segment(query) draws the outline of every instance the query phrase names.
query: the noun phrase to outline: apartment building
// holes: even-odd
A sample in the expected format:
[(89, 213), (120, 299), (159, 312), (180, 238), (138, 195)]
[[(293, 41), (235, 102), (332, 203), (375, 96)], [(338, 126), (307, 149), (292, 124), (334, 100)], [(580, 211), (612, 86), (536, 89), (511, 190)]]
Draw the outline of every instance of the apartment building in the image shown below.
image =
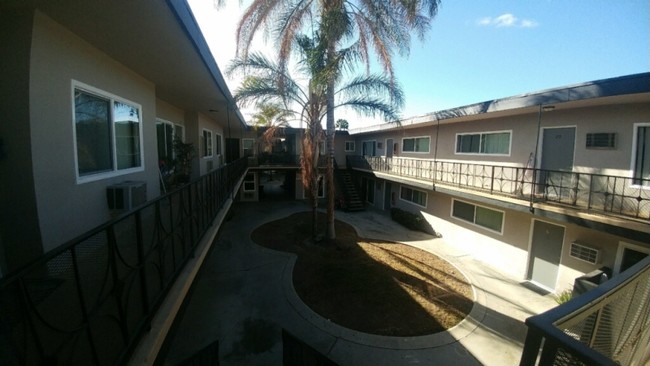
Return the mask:
[(576, 277), (606, 266), (616, 275), (650, 253), (650, 182), (648, 132), (650, 128), (650, 74), (644, 73), (556, 88), (437, 112), (392, 123), (352, 130), (345, 143), (347, 156), (367, 205), (386, 210), (395, 207), (421, 214), (434, 229), (450, 242), (474, 254), (477, 258), (550, 291), (559, 291), (572, 287)]

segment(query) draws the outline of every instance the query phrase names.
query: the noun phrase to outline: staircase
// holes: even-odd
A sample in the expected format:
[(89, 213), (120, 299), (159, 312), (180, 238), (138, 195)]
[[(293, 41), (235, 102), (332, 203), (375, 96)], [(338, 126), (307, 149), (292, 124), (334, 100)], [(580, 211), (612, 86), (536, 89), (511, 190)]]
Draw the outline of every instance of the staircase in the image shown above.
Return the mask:
[(345, 204), (343, 208), (347, 212), (364, 211), (365, 209), (364, 204), (361, 198), (358, 193), (351, 174), (350, 170), (343, 170), (337, 169), (336, 174), (339, 178), (339, 185), (341, 188)]

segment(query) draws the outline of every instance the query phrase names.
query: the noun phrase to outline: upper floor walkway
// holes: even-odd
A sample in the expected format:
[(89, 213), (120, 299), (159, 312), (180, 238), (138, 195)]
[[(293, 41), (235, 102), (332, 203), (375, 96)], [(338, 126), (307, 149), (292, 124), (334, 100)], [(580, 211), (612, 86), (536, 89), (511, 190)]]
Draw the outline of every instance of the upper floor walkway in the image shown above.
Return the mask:
[(603, 216), (608, 222), (622, 222), (641, 231), (648, 231), (647, 225), (650, 218), (650, 180), (573, 171), (558, 171), (521, 167), (394, 157), (349, 156), (347, 158), (348, 165), (356, 170), (371, 172), (378, 177), (411, 185), (416, 187), (448, 193), (464, 192), (478, 196), (488, 197), (495, 201), (499, 201), (531, 211), (542, 209), (560, 212), (566, 215), (582, 215)]

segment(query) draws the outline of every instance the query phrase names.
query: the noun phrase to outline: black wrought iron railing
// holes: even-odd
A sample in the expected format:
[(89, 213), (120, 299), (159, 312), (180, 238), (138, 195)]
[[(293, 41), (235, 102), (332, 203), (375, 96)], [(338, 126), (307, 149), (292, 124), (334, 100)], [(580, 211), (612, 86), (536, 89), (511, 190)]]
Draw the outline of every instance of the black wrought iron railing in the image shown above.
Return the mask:
[(531, 203), (542, 202), (569, 206), (594, 212), (612, 214), (641, 219), (650, 219), (650, 180), (598, 174), (547, 170), (522, 167), (515, 167), (454, 162), (446, 162), (420, 159), (359, 156), (348, 156), (348, 161), (352, 168), (376, 171), (393, 175), (427, 181), (435, 184), (467, 189), (524, 200)]
[(650, 255), (621, 274), (593, 289), (547, 312), (526, 319), (528, 331), (521, 360), (519, 366), (578, 365), (647, 365), (650, 361)]
[(142, 336), (149, 328), (151, 319), (186, 263), (194, 254), (196, 247), (226, 202), (231, 198), (246, 169), (246, 159), (240, 159), (90, 231), (50, 252), (21, 270), (0, 281), (0, 365), (109, 365), (124, 364)]

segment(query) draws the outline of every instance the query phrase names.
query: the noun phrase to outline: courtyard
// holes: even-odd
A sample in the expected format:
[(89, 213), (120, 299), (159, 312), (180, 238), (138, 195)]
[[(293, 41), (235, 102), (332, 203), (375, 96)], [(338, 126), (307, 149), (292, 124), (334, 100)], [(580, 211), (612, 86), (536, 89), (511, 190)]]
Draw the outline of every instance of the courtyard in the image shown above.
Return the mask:
[(162, 364), (179, 364), (206, 350), (218, 351), (221, 365), (281, 365), (283, 356), (282, 334), (284, 330), (336, 363), (342, 365), (454, 364), (461, 365), (518, 365), (526, 333), (525, 318), (556, 306), (552, 295), (537, 293), (520, 279), (512, 278), (464, 253), (440, 238), (409, 230), (392, 221), (386, 213), (372, 210), (356, 213), (336, 212), (337, 219), (353, 226), (361, 237), (400, 242), (435, 254), (461, 270), (473, 287), (474, 305), (467, 317), (449, 330), (427, 335), (408, 337), (379, 336), (351, 330), (338, 325), (312, 311), (298, 296), (293, 286), (292, 275), (296, 258), (294, 254), (264, 248), (252, 242), (251, 233), (260, 225), (309, 209), (303, 202), (273, 202), (234, 203), (229, 219), (223, 225), (170, 335), (158, 361)]

